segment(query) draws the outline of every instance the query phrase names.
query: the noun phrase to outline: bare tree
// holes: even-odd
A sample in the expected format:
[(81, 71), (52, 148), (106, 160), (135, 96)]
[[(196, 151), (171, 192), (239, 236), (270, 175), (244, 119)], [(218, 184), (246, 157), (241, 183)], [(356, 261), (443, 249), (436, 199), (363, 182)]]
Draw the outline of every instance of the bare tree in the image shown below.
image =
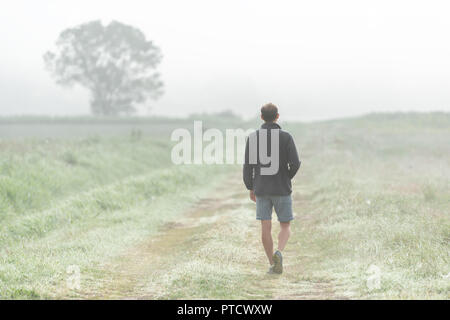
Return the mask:
[(56, 52), (45, 52), (44, 59), (47, 68), (55, 78), (57, 83), (66, 86), (78, 84), (90, 90), (91, 96), (91, 108), (94, 115), (109, 115), (130, 114), (136, 111), (136, 104), (142, 103), (149, 99), (157, 99), (162, 93), (163, 84), (159, 74), (155, 70), (162, 58), (159, 48), (146, 38), (142, 31), (131, 26), (114, 21), (105, 26), (99, 21), (92, 21), (63, 31), (56, 42)]

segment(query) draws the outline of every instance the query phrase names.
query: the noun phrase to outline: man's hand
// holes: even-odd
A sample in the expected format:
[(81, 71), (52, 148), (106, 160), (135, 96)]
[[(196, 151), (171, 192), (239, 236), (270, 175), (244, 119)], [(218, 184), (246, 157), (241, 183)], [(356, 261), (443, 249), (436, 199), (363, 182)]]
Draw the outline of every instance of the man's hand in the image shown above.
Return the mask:
[(256, 202), (256, 198), (253, 190), (250, 190), (250, 199), (254, 202)]

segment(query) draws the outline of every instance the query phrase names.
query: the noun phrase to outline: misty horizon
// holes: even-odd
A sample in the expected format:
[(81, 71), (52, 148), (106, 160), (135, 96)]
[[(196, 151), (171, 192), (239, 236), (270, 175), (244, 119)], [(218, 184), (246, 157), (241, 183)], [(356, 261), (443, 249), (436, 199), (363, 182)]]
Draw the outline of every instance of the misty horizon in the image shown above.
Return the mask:
[(44, 1), (37, 3), (19, 1), (3, 6), (0, 33), (8, 45), (0, 53), (0, 116), (23, 115), (73, 116), (90, 114), (89, 92), (81, 87), (60, 88), (45, 70), (42, 57), (45, 52), (54, 48), (55, 41), (63, 30), (90, 21), (99, 19), (105, 24), (115, 20), (138, 28), (161, 49), (163, 56), (162, 64), (157, 68), (165, 85), (164, 94), (158, 101), (150, 100), (140, 107), (138, 115), (185, 116), (196, 113), (213, 113), (229, 110), (245, 118), (256, 117), (262, 104), (272, 102), (279, 106), (281, 119), (285, 121), (296, 120), (309, 121), (357, 116), (377, 112), (409, 112), (450, 111), (450, 44), (445, 39), (450, 26), (443, 1), (433, 1), (426, 6), (416, 1), (379, 2), (368, 5), (356, 1), (300, 3), (284, 2), (284, 5), (272, 6), (268, 2), (252, 1), (243, 3), (236, 1), (212, 4), (207, 1), (157, 1), (145, 4), (134, 1), (111, 4), (105, 1), (90, 3), (86, 1), (70, 2)]

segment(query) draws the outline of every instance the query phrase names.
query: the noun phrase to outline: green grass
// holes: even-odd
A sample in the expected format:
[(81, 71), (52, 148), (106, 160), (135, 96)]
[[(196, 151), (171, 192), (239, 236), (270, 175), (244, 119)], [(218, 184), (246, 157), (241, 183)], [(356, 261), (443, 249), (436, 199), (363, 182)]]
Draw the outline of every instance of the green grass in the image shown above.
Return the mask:
[(62, 139), (0, 140), (1, 151), (0, 170), (0, 221), (9, 217), (23, 214), (51, 207), (53, 203), (70, 195), (92, 188), (100, 186), (131, 175), (135, 175), (165, 167), (170, 163), (169, 142), (146, 138), (137, 141), (131, 138), (111, 138), (90, 137), (77, 139)]
[(219, 181), (229, 168), (224, 167), (172, 166), (170, 160), (170, 142), (146, 137), (135, 140), (131, 137), (102, 138), (39, 140), (2, 141), (2, 160), (0, 180), (0, 209), (0, 298), (48, 298), (57, 296), (61, 283), (65, 278), (65, 271), (68, 265), (78, 265), (84, 271), (117, 254), (122, 250), (156, 232), (161, 224), (181, 213), (209, 188)]
[[(450, 151), (448, 144), (450, 133), (450, 116), (446, 114), (411, 115), (374, 115), (358, 119), (344, 120), (300, 127), (293, 125), (289, 128), (298, 133), (297, 142), (304, 151), (301, 172), (296, 179), (294, 198), (296, 202), (298, 213), (314, 217), (315, 228), (304, 229), (299, 221), (300, 232), (293, 236), (320, 252), (320, 256), (311, 267), (313, 273), (340, 280), (355, 297), (408, 299), (413, 298), (450, 298), (450, 282), (448, 276), (450, 272)], [(371, 264), (381, 268), (381, 288), (371, 291), (366, 287), (367, 270)]]
[[(259, 236), (259, 226), (254, 219), (254, 205), (248, 201), (238, 168), (229, 166), (171, 166), (170, 161), (170, 126), (141, 129), (132, 124), (126, 134), (63, 137), (1, 138), (0, 144), (0, 297), (10, 299), (120, 297), (180, 298), (287, 298), (293, 298), (450, 299), (450, 149), (448, 145), (450, 134), (450, 115), (446, 113), (425, 114), (375, 114), (357, 118), (311, 123), (286, 123), (282, 126), (294, 134), (303, 165), (294, 181), (294, 212), (293, 233), (285, 252), (286, 272), (281, 278), (265, 276), (266, 263)], [(65, 287), (66, 268), (72, 264), (81, 267), (83, 292), (72, 292)], [(191, 127), (193, 118), (210, 117), (208, 127), (244, 124), (230, 115), (218, 121), (214, 116), (198, 115), (178, 123), (174, 119), (172, 126)], [(381, 270), (381, 287), (374, 290), (367, 288), (368, 270), (373, 264)], [(136, 120), (144, 126), (151, 124), (151, 120)], [(113, 124), (106, 119), (102, 122), (113, 127), (121, 122)], [(226, 179), (231, 171), (235, 172), (233, 180)], [(24, 119), (8, 119), (12, 121), (14, 125)]]

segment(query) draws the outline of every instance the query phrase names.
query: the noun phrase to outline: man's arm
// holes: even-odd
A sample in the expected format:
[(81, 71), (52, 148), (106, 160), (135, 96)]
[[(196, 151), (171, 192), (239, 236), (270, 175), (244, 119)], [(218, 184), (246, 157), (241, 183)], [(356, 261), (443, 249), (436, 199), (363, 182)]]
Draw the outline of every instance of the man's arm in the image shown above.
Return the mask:
[(254, 169), (253, 165), (249, 163), (249, 140), (247, 137), (245, 152), (245, 159), (243, 167), (243, 180), (245, 185), (248, 190), (253, 190), (253, 173)]
[(295, 175), (300, 167), (301, 163), (299, 159), (298, 153), (293, 139), (291, 135), (287, 146), (287, 159), (289, 167), (289, 176), (291, 180)]

